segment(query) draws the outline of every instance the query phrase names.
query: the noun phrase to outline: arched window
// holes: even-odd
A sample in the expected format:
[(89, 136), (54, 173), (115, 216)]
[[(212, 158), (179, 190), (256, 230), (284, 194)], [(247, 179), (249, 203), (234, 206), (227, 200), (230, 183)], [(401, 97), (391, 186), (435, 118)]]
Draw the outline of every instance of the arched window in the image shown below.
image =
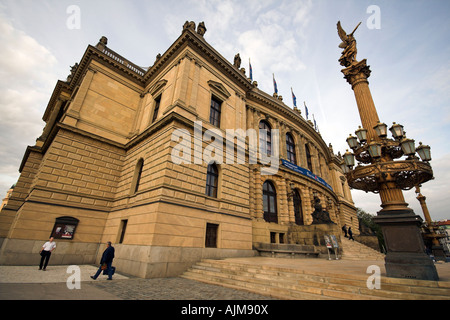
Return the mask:
[(266, 181), (263, 185), (263, 202), (264, 220), (268, 222), (273, 222), (278, 223), (277, 208), (277, 197), (275, 188), (272, 182), (268, 181)]
[(313, 172), (312, 162), (311, 157), (310, 149), (308, 145), (309, 144), (305, 144), (305, 150), (307, 162), (308, 169), (312, 172)]
[(213, 163), (208, 165), (207, 169), (206, 190), (205, 194), (208, 196), (217, 198), (218, 184), (218, 180), (219, 174), (217, 166), (215, 163)]
[(298, 225), (303, 225), (304, 223), (303, 219), (302, 206), (302, 201), (299, 193), (297, 189), (294, 190), (293, 201), (294, 207), (295, 223)]
[(270, 124), (263, 120), (259, 122), (259, 127), (260, 131), (263, 130), (267, 131), (265, 136), (260, 134), (260, 140), (259, 138), (260, 145), (260, 149), (261, 151), (269, 156), (272, 154), (272, 142), (271, 129)]
[(137, 163), (135, 169), (134, 175), (133, 177), (132, 184), (131, 193), (134, 194), (139, 191), (140, 182), (143, 168), (144, 160), (141, 158), (140, 158)]
[(294, 164), (297, 164), (295, 150), (295, 143), (293, 138), (291, 134), (287, 132), (286, 137), (286, 142), (287, 160), (290, 162)]

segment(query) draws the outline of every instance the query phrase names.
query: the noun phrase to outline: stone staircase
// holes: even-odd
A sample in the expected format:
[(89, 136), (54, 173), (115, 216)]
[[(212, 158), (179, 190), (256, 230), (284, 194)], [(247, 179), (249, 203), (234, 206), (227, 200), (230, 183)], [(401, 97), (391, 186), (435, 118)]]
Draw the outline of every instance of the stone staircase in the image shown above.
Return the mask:
[[(349, 269), (354, 264), (341, 260), (332, 262), (321, 259), (285, 259), (254, 257), (219, 260), (203, 260), (190, 268), (181, 277), (203, 282), (257, 293), (285, 300), (387, 300), (450, 300), (450, 282), (443, 282), (388, 278), (382, 276), (380, 289), (368, 289), (367, 281), (370, 274), (352, 273), (334, 273), (329, 271), (341, 268), (345, 263)], [(321, 270), (314, 264), (318, 261), (322, 264), (326, 262), (327, 270)], [(309, 267), (302, 268), (302, 264), (307, 267), (309, 262)]]
[(343, 249), (343, 253), (341, 258), (345, 260), (384, 260), (385, 255), (365, 245), (341, 236), (341, 240)]

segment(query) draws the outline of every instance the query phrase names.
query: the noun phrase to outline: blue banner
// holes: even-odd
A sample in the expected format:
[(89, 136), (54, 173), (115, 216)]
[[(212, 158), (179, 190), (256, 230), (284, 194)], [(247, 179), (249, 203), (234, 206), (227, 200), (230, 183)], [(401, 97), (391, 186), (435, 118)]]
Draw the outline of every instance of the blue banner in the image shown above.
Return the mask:
[(304, 168), (298, 166), (286, 160), (282, 159), (282, 165), (289, 169), (306, 176), (316, 181), (333, 191), (332, 187), (321, 178), (314, 174), (310, 171)]

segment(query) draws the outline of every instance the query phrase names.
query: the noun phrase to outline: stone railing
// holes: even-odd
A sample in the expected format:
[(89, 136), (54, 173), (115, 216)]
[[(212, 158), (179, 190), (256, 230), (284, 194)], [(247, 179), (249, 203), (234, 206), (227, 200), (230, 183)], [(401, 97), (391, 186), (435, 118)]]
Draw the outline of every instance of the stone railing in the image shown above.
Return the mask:
[(122, 64), (137, 74), (141, 76), (144, 76), (145, 72), (143, 69), (132, 63), (128, 61), (123, 57), (105, 46), (102, 51), (104, 54), (116, 61)]

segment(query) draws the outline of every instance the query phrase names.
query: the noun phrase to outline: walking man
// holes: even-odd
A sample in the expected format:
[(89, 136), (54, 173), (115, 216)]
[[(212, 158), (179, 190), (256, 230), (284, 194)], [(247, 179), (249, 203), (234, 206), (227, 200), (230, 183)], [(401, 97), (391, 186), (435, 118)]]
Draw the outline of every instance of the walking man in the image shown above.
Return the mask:
[(342, 228), (342, 230), (344, 233), (344, 237), (347, 237), (347, 228), (345, 223)]
[(106, 280), (112, 280), (112, 273), (113, 271), (112, 266), (112, 262), (114, 258), (115, 249), (111, 246), (111, 242), (109, 240), (107, 243), (107, 247), (103, 253), (100, 262), (100, 266), (97, 272), (94, 276), (90, 277), (95, 280), (100, 274), (106, 268), (108, 275), (108, 279)]
[(349, 227), (348, 230), (349, 240), (351, 240), (355, 241), (355, 239), (353, 237), (353, 233), (351, 229), (351, 227)]
[[(56, 248), (56, 244), (53, 237), (50, 237), (49, 241), (48, 241), (45, 243), (40, 251), (41, 257), (39, 268), (39, 270), (47, 271), (46, 270), (46, 268), (48, 264), (51, 254), (55, 249)], [(44, 262), (45, 259), (45, 264)]]

